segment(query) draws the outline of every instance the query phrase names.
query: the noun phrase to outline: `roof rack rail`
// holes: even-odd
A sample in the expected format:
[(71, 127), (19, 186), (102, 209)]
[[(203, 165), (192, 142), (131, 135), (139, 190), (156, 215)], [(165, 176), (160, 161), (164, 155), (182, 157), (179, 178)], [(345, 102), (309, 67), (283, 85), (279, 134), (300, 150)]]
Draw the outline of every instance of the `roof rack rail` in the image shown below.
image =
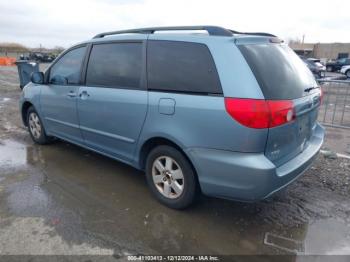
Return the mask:
[(175, 27), (155, 27), (145, 28), (135, 29), (116, 31), (106, 32), (98, 34), (97, 35), (93, 37), (93, 39), (100, 38), (102, 38), (106, 36), (119, 34), (136, 33), (148, 34), (152, 34), (157, 31), (168, 31), (179, 30), (177, 31), (184, 30), (202, 30), (207, 31), (209, 35), (218, 36), (231, 36), (233, 35), (233, 31), (221, 27), (215, 26), (177, 26)]
[(278, 36), (269, 33), (261, 32), (241, 32), (233, 30), (229, 30), (231, 33), (236, 34), (252, 35), (261, 36), (273, 37), (277, 37)]

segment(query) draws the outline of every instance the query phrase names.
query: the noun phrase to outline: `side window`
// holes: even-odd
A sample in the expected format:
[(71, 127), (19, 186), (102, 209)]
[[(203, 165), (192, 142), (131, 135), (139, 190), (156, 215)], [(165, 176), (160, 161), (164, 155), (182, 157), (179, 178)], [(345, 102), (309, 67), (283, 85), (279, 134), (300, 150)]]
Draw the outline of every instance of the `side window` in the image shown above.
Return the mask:
[(49, 83), (59, 85), (70, 85), (79, 84), (81, 68), (85, 53), (86, 47), (79, 47), (68, 52), (62, 57), (51, 67), (50, 72)]
[(213, 59), (207, 46), (203, 44), (184, 42), (151, 40), (153, 41), (148, 41), (147, 56), (148, 88), (152, 90), (177, 91), (180, 92), (203, 93), (207, 93), (222, 94), (222, 92), (219, 78)]
[(86, 85), (91, 86), (118, 87), (131, 88), (140, 89), (140, 83), (142, 67), (142, 43), (109, 43), (107, 44), (97, 44), (93, 46), (88, 64), (86, 80)]

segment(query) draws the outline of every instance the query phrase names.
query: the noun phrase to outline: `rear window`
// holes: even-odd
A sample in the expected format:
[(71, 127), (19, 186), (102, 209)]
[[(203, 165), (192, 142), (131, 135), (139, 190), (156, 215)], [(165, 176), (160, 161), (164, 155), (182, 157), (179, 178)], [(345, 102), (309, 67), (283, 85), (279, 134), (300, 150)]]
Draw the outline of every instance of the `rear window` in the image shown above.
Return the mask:
[(185, 42), (169, 41), (155, 41), (148, 41), (147, 55), (148, 88), (152, 90), (158, 90), (195, 93), (206, 93), (221, 94), (222, 92), (216, 68), (213, 59), (207, 46), (203, 44)]
[(250, 45), (240, 45), (238, 46), (253, 72), (259, 84), (266, 99), (276, 100), (281, 99), (296, 99), (308, 94), (303, 91), (307, 88), (318, 86), (313, 75), (302, 60), (286, 45), (280, 44), (252, 44)]

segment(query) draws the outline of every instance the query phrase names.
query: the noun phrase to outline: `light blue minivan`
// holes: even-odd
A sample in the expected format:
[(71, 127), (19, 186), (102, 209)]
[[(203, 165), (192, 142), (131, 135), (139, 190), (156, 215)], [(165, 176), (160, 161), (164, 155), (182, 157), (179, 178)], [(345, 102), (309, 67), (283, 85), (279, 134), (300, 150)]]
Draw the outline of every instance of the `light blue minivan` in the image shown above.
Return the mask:
[(162, 203), (172, 208), (184, 208), (190, 205), (199, 193), (210, 196), (241, 201), (257, 201), (265, 198), (289, 184), (298, 177), (311, 165), (323, 142), (324, 130), (317, 122), (317, 116), (322, 97), (321, 91), (311, 72), (295, 53), (282, 41), (273, 35), (265, 33), (244, 33), (213, 26), (192, 26), (137, 29), (102, 33), (90, 40), (76, 45), (63, 52), (44, 73), (40, 72), (33, 73), (31, 82), (24, 87), (20, 101), (20, 109), (23, 120), (34, 142), (44, 145), (57, 137), (123, 162), (145, 171), (148, 184), (154, 196)]

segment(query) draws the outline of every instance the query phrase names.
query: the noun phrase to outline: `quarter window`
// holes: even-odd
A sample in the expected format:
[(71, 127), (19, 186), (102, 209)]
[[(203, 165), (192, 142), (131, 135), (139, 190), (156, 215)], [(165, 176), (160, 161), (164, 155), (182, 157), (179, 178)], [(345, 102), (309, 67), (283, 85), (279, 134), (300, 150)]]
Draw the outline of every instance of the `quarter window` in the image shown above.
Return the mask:
[(180, 92), (199, 93), (209, 94), (207, 93), (221, 94), (222, 92), (218, 74), (212, 57), (207, 46), (203, 44), (186, 42), (153, 40), (148, 42), (147, 55), (148, 88), (152, 90), (159, 90)]
[(79, 84), (80, 80), (80, 76), (82, 64), (84, 58), (86, 47), (79, 47), (68, 52), (64, 55), (51, 67), (50, 72), (49, 83), (59, 85), (74, 85)]
[(109, 44), (98, 44), (93, 46), (88, 64), (86, 80), (86, 84), (90, 86), (119, 87), (132, 88), (136, 89), (140, 88), (140, 83), (142, 67), (142, 43), (113, 43)]

